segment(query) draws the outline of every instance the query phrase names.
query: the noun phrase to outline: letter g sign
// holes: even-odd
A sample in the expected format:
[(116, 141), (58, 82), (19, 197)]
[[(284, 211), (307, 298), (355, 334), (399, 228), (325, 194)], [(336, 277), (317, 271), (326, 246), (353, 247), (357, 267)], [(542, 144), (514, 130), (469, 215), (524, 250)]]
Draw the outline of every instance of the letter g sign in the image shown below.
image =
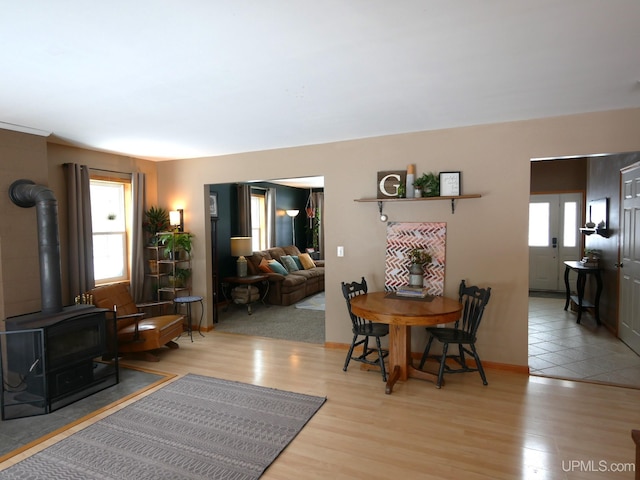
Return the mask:
[(377, 198), (393, 198), (398, 197), (398, 190), (401, 184), (403, 184), (406, 180), (406, 171), (384, 171), (382, 172), (378, 172), (377, 179)]

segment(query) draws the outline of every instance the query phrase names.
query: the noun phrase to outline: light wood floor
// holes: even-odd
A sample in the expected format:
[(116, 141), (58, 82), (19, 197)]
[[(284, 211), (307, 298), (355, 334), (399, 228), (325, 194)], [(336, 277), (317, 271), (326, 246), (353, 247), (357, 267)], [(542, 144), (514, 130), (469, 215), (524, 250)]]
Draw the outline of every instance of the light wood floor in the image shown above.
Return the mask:
[[(629, 430), (640, 427), (640, 390), (550, 379), (494, 370), (487, 370), (489, 385), (483, 386), (477, 373), (446, 376), (447, 384), (439, 391), (433, 384), (415, 379), (397, 384), (392, 395), (385, 395), (380, 373), (362, 371), (354, 361), (346, 373), (341, 370), (346, 351), (308, 344), (214, 332), (202, 337), (195, 335), (193, 344), (184, 335), (180, 340), (180, 349), (163, 351), (160, 363), (128, 362), (179, 375), (194, 373), (326, 397), (327, 402), (266, 472), (264, 479), (513, 479), (522, 478), (551, 479), (630, 478), (636, 451)], [(608, 473), (602, 470), (626, 470), (622, 473)]]

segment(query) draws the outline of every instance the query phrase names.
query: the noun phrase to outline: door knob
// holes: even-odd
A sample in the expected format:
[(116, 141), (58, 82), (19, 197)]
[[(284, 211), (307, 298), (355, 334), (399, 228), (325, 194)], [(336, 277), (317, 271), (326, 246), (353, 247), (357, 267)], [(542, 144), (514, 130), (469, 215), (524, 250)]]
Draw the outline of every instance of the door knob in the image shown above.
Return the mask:
[(615, 263), (614, 266), (618, 268), (623, 268), (623, 263)]

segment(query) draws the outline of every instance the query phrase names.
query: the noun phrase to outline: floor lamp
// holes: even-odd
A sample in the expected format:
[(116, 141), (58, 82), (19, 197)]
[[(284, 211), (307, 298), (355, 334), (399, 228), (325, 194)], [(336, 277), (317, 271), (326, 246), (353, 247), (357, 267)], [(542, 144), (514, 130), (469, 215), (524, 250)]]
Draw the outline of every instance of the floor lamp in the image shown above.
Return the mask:
[(290, 209), (292, 210), (286, 210), (286, 214), (290, 217), (291, 217), (292, 223), (292, 245), (296, 246), (295, 237), (295, 217), (299, 214), (299, 210), (295, 209)]

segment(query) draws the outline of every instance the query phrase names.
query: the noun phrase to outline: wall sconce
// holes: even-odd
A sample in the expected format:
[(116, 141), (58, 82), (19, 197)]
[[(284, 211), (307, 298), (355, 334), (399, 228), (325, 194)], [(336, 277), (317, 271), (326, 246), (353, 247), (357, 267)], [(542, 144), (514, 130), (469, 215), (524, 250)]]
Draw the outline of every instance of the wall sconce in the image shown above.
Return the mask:
[(184, 224), (183, 209), (178, 209), (175, 211), (170, 211), (169, 216), (170, 224), (174, 231), (181, 232), (183, 231)]
[(252, 237), (231, 237), (230, 241), (231, 243), (231, 256), (238, 257), (237, 264), (237, 277), (247, 277), (247, 261), (245, 257), (253, 254), (252, 245)]
[(295, 209), (289, 209), (291, 210), (286, 210), (286, 214), (292, 219), (292, 245), (296, 246), (295, 245), (296, 243), (295, 240), (295, 217), (299, 214), (299, 210)]

